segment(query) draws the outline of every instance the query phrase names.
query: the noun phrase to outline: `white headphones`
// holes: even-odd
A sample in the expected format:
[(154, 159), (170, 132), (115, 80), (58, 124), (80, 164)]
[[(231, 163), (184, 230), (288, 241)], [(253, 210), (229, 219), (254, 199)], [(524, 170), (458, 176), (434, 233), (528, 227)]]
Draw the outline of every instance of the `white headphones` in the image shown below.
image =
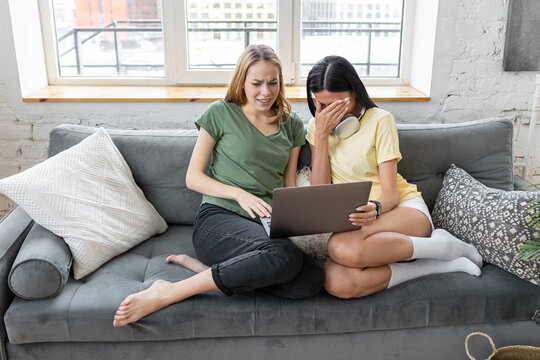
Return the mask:
[(346, 139), (348, 138), (357, 132), (360, 126), (360, 120), (365, 113), (365, 109), (363, 107), (359, 119), (354, 115), (350, 113), (347, 113), (340, 122), (334, 129), (335, 134), (341, 139)]

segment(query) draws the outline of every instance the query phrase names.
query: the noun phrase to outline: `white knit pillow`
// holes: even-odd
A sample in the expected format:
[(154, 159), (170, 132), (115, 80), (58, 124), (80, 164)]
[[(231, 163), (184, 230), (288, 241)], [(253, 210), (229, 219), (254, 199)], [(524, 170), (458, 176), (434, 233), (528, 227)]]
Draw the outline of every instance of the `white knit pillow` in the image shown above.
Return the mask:
[(146, 199), (142, 191), (134, 181), (129, 167), (105, 130), (100, 128), (97, 132), (76, 145), (19, 174), (0, 180), (0, 191), (9, 197), (25, 210), (36, 222), (57, 235), (63, 237), (73, 255), (73, 267), (75, 280), (84, 277), (115, 256), (156, 234), (164, 232), (167, 228), (166, 222)]

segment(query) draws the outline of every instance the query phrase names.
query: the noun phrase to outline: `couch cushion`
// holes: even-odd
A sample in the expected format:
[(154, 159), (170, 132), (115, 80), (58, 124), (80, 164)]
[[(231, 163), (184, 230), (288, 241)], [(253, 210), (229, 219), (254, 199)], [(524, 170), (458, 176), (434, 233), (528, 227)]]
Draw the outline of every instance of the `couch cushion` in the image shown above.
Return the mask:
[(29, 300), (43, 298), (57, 295), (61, 290), (67, 281), (70, 273), (72, 262), (72, 255), (67, 245), (62, 238), (56, 235), (35, 223), (26, 238), (14, 262), (8, 277), (8, 284), (13, 293), (18, 296)]
[[(397, 124), (403, 158), (398, 164), (398, 171), (408, 181), (417, 185), (431, 211), (434, 206), (437, 194), (441, 188), (444, 175), (449, 166), (453, 163), (467, 171), (486, 186), (504, 190), (513, 190), (513, 171), (512, 142), (513, 124), (509, 119), (491, 118), (482, 120), (452, 124)], [(193, 148), (198, 134), (196, 130), (119, 130), (109, 129), (109, 133), (131, 169), (135, 180), (145, 195), (167, 222), (174, 224), (192, 224), (195, 212), (201, 201), (201, 195), (186, 188), (185, 183), (185, 176)], [(53, 155), (76, 144), (94, 132), (95, 128), (76, 125), (61, 125), (51, 131), (50, 137), (49, 156)], [(310, 165), (311, 155), (307, 142), (301, 149), (298, 168)]]
[(408, 181), (416, 184), (421, 192), (430, 210), (433, 208), (438, 193), (441, 188), (444, 175), (451, 164), (455, 164), (466, 171), (486, 186), (504, 190), (513, 190), (513, 169), (512, 142), (513, 124), (510, 120), (490, 118), (482, 120), (452, 124), (427, 124), (423, 125), (403, 124), (398, 125), (400, 148), (403, 158), (398, 164), (398, 171)]
[[(168, 223), (177, 224), (192, 224), (195, 213), (201, 202), (201, 195), (188, 189), (185, 185), (185, 176), (197, 135), (196, 130), (121, 130), (107, 129), (114, 143), (124, 158), (131, 170), (134, 179), (138, 186), (142, 189), (145, 196)], [(50, 134), (49, 157), (78, 143), (98, 130), (96, 128), (74, 125), (60, 125), (52, 130)]]
[[(491, 118), (482, 120), (451, 124), (397, 124), (401, 153), (403, 158), (398, 164), (398, 171), (408, 182), (416, 184), (430, 210), (433, 208), (438, 193), (442, 186), (444, 175), (451, 164), (455, 164), (465, 170), (486, 186), (504, 190), (513, 190), (513, 169), (512, 142), (513, 124), (509, 119)], [(301, 150), (298, 168), (309, 166), (311, 154), (307, 143)]]
[(439, 274), (416, 279), (380, 293), (360, 299), (344, 300), (330, 296), (324, 291), (314, 298), (299, 301), (277, 298), (257, 292), (247, 292), (228, 297), (220, 293), (204, 293), (172, 305), (125, 327), (117, 328), (112, 327), (113, 317), (121, 301), (129, 294), (148, 287), (157, 279), (176, 281), (192, 276), (191, 272), (177, 265), (164, 263), (169, 254), (183, 253), (194, 254), (191, 242), (192, 228), (188, 226), (171, 226), (168, 231), (145, 242), (109, 262), (82, 281), (69, 280), (61, 293), (54, 298), (29, 301), (16, 298), (4, 316), (10, 342), (16, 344), (39, 342), (78, 341), (126, 341), (187, 339), (191, 338), (272, 335), (300, 335), (350, 332), (464, 324), (495, 323), (530, 319), (535, 310), (540, 307), (540, 288), (492, 265), (486, 265), (480, 278), (460, 273)]

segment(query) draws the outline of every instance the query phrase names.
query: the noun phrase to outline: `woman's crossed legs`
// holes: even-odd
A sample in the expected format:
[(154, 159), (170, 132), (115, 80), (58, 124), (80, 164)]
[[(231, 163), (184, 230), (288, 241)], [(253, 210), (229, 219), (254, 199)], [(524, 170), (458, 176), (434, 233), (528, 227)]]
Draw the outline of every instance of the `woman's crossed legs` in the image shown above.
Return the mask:
[[(360, 297), (372, 294), (416, 277), (434, 273), (463, 271), (476, 276), (480, 275), (481, 257), (473, 246), (465, 243), (443, 230), (435, 230), (431, 235), (431, 224), (426, 215), (416, 209), (407, 207), (397, 207), (382, 215), (374, 224), (355, 231), (332, 234), (328, 244), (329, 259), (325, 265), (325, 287), (328, 292), (340, 298)], [(422, 259), (409, 263), (395, 263), (411, 259)]]

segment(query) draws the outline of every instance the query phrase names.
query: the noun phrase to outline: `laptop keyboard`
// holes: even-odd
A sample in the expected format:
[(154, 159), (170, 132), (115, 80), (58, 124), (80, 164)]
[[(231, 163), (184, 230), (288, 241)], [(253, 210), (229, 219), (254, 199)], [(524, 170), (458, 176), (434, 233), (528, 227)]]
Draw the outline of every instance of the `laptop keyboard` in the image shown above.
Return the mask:
[(270, 234), (271, 218), (260, 218), (262, 224), (268, 235)]

